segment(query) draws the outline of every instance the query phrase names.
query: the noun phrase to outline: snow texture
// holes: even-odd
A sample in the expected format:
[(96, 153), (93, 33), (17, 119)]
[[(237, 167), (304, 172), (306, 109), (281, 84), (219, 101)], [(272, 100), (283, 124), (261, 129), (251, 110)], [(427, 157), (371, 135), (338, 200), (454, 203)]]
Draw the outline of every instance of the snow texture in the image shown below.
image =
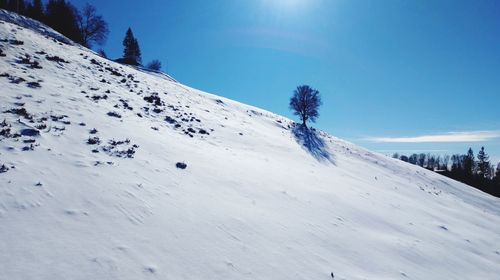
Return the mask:
[(0, 279), (12, 280), (31, 279), (304, 279), (342, 279), (500, 279), (500, 200), (465, 185), (425, 170), (364, 149), (319, 131), (302, 129), (285, 117), (187, 87), (164, 75), (117, 64), (67, 40), (56, 32), (33, 21), (0, 10)]

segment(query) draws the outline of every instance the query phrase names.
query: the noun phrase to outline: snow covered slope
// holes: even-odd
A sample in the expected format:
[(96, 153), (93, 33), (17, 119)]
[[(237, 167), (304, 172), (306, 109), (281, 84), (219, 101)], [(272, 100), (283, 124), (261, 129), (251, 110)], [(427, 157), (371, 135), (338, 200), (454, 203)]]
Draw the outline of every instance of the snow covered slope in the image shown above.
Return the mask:
[[(336, 279), (500, 279), (500, 200), (436, 174), (366, 150), (319, 131), (300, 131), (290, 120), (275, 114), (184, 86), (161, 74), (152, 74), (108, 61), (77, 45), (60, 43), (35, 23), (22, 18), (25, 28), (6, 21), (6, 13), (1, 11), (0, 30), (0, 250), (0, 279), (281, 279), (331, 279), (332, 271)], [(176, 163), (187, 163), (186, 169), (177, 168)]]

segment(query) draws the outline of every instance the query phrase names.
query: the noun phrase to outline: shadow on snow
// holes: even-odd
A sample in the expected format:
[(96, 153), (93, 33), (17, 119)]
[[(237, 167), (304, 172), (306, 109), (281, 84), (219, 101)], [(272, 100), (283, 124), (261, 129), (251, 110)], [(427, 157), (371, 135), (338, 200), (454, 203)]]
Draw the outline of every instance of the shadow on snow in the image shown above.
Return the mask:
[(309, 153), (315, 158), (319, 161), (328, 161), (333, 164), (335, 164), (333, 157), (328, 150), (325, 141), (321, 137), (318, 132), (314, 129), (308, 128), (306, 126), (294, 124), (292, 131), (296, 141)]

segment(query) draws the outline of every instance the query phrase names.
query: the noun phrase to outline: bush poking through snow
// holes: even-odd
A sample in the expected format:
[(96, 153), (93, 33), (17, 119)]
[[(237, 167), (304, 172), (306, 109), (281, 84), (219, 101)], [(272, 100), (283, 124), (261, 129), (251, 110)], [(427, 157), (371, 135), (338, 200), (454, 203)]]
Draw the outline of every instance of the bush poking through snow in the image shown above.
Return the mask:
[(14, 40), (16, 39), (12, 40), (13, 39), (9, 40), (9, 43), (12, 45), (24, 45), (24, 42), (19, 40)]
[(108, 112), (107, 115), (111, 117), (121, 118), (122, 117), (119, 113), (115, 112)]
[(31, 56), (27, 54), (26, 53), (24, 57), (20, 57), (15, 61), (19, 64), (27, 65), (32, 69), (42, 69), (42, 68), (39, 63), (39, 62), (35, 60), (31, 60)]
[(100, 141), (99, 137), (89, 137), (87, 141), (87, 144), (92, 145), (97, 145), (101, 143), (101, 139)]
[(166, 116), (165, 119), (166, 122), (170, 124), (172, 124), (176, 123), (176, 120), (169, 116)]
[(90, 61), (91, 63), (92, 64), (100, 66), (102, 66), (101, 63), (96, 60), (92, 58)]
[(153, 93), (149, 96), (147, 96), (143, 98), (143, 99), (149, 103), (151, 103), (157, 106), (162, 106), (163, 104), (160, 97), (159, 98), (158, 93)]
[(42, 124), (36, 125), (34, 126), (39, 130), (43, 130), (47, 128), (47, 125), (44, 123), (40, 123)]
[(33, 144), (28, 145), (30, 146), (26, 146), (22, 148), (22, 151), (33, 151), (35, 147)]
[(176, 165), (177, 168), (180, 169), (185, 169), (187, 168), (187, 164), (186, 164), (183, 162), (177, 162)]
[(8, 167), (3, 164), (0, 166), (0, 173), (4, 173), (8, 171), (10, 169)]
[[(136, 151), (139, 147), (138, 145), (134, 144), (130, 146), (131, 142), (129, 139), (123, 140), (115, 140), (113, 139), (108, 141), (109, 145), (100, 147), (102, 151), (106, 153), (111, 156), (113, 156), (121, 158), (133, 158), (136, 152)], [(92, 151), (95, 153), (99, 151), (96, 149)]]
[(29, 88), (38, 89), (36, 88), (41, 88), (41, 86), (39, 82), (28, 82), (27, 85)]
[(59, 63), (69, 63), (69, 62), (57, 56), (51, 56), (47, 55), (46, 58), (47, 60)]
[(161, 62), (157, 59), (155, 59), (153, 60), (147, 64), (146, 68), (153, 71), (160, 71), (162, 67)]
[(5, 119), (4, 120), (4, 121), (0, 123), (0, 128), (3, 128), (1, 129), (0, 130), (0, 136), (7, 138), (11, 137), (11, 129), (9, 123), (8, 125)]
[(11, 109), (3, 112), (5, 113), (9, 113), (14, 114), (25, 117), (27, 119), (32, 119), (32, 117), (27, 111), (25, 108), (13, 108)]
[(11, 130), (8, 126), (7, 128), (4, 128), (0, 130), (0, 136), (2, 136), (6, 138), (9, 138), (11, 135)]

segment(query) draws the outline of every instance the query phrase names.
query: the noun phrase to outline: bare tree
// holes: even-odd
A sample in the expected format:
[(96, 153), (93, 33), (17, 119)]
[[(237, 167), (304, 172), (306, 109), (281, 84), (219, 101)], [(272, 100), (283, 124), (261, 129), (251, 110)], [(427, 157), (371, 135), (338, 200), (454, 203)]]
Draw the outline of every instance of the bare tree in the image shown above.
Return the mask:
[(109, 33), (108, 24), (104, 21), (103, 16), (97, 15), (97, 11), (95, 7), (89, 4), (86, 4), (81, 13), (77, 16), (78, 24), (80, 29), (82, 40), (82, 44), (87, 47), (91, 47), (94, 42), (99, 45), (103, 45), (106, 40)]
[(152, 61), (148, 63), (146, 67), (150, 70), (156, 71), (160, 71), (162, 66), (160, 61), (156, 59), (152, 60)]
[(308, 120), (314, 122), (319, 115), (318, 108), (322, 104), (319, 92), (307, 85), (301, 85), (303, 86), (298, 86), (290, 100), (289, 106), (293, 113), (301, 118), (302, 124), (305, 128)]

